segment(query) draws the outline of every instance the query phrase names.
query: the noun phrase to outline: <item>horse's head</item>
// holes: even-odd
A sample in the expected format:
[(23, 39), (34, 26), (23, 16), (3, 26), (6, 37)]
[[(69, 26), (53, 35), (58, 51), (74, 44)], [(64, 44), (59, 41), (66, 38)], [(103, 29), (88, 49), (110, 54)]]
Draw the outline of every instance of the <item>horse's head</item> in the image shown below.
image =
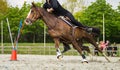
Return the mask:
[(38, 8), (32, 1), (32, 5), (30, 10), (25, 20), (25, 23), (28, 25), (30, 25), (35, 21), (41, 17), (39, 10), (39, 6)]

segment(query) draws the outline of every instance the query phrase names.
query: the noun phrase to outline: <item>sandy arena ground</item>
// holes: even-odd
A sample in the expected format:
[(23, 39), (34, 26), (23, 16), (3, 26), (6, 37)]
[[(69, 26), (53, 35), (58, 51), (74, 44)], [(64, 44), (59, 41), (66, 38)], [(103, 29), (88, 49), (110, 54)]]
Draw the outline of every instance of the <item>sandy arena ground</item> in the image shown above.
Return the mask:
[(19, 60), (15, 61), (10, 61), (11, 55), (0, 55), (0, 70), (120, 70), (120, 57), (110, 57), (108, 58), (112, 61), (110, 63), (106, 61), (104, 57), (95, 57), (94, 55), (93, 60), (95, 61), (91, 61), (89, 55), (87, 58), (89, 62), (90, 63), (81, 63), (82, 58), (80, 57), (82, 56), (64, 56), (62, 60), (57, 60), (55, 55), (51, 56), (52, 55), (48, 56), (50, 55), (45, 56), (47, 55), (23, 55), (17, 54), (17, 59)]

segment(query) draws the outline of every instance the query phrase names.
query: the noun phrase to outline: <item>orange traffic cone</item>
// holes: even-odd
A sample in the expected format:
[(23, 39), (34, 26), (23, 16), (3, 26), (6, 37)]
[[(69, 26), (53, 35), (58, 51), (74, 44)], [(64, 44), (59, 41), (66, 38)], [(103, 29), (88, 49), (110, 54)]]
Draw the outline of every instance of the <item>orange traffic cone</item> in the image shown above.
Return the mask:
[(12, 51), (11, 60), (12, 61), (16, 61), (17, 59), (17, 51), (13, 49)]

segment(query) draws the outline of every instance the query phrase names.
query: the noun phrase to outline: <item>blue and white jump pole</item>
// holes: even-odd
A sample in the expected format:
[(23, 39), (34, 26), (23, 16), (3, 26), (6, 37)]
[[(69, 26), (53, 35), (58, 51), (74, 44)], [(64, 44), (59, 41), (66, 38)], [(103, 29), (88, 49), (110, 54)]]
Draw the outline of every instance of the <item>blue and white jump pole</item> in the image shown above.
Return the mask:
[(20, 36), (20, 32), (22, 31), (22, 19), (20, 22), (18, 32), (17, 39), (16, 37), (15, 41), (13, 45), (13, 40), (11, 32), (9, 22), (7, 17), (7, 20), (8, 28), (11, 40), (12, 46), (12, 51), (11, 60), (13, 61), (17, 60), (17, 50), (18, 44), (18, 40)]

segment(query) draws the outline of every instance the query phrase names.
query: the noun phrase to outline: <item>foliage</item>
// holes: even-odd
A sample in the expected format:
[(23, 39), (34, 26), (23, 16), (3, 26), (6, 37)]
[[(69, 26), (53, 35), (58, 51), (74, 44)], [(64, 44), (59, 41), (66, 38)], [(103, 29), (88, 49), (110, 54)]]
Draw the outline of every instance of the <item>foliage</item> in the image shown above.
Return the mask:
[(63, 7), (66, 7), (64, 8), (68, 10), (72, 13), (75, 13), (76, 11), (84, 9), (84, 0), (67, 0), (63, 5)]
[[(118, 37), (119, 32), (118, 34), (118, 29), (119, 27), (120, 28), (119, 26), (118, 28), (118, 22), (119, 24), (120, 22), (118, 19), (120, 18), (116, 19), (116, 18), (120, 16), (117, 16), (120, 14), (115, 10), (113, 10), (111, 5), (107, 3), (106, 4), (106, 0), (96, 0), (96, 2), (94, 2), (84, 10), (80, 12), (77, 12), (75, 15), (76, 18), (85, 25), (88, 26), (96, 27), (101, 29), (101, 35), (102, 37), (102, 33), (103, 29), (102, 31), (103, 27), (103, 16), (104, 14), (105, 22), (105, 29), (106, 39), (107, 39), (113, 42), (114, 41), (119, 41), (117, 40), (113, 40), (112, 37), (117, 35)], [(120, 40), (120, 36), (119, 34), (119, 38)], [(102, 38), (101, 39), (102, 41)]]
[(0, 20), (3, 19), (4, 15), (6, 15), (6, 14), (8, 10), (8, 5), (6, 1), (7, 0), (0, 0)]
[[(20, 21), (22, 20), (24, 24), (24, 19), (25, 19), (30, 9), (30, 5), (25, 2), (22, 8), (21, 9), (17, 7), (10, 7), (8, 8), (8, 12), (6, 16), (5, 14), (4, 20), (4, 24), (3, 28), (4, 32), (3, 35), (4, 33), (4, 42), (10, 42), (10, 39), (8, 30), (7, 25), (6, 18), (10, 19), (9, 20), (10, 25), (13, 38), (15, 39), (17, 37), (19, 25)], [(42, 21), (37, 21), (31, 26), (27, 26), (25, 25), (23, 30), (22, 31), (22, 32), (19, 42), (43, 42), (43, 37), (44, 39), (43, 35), (44, 33), (43, 32), (43, 28), (44, 26)], [(37, 3), (38, 6), (41, 6), (41, 3)]]

